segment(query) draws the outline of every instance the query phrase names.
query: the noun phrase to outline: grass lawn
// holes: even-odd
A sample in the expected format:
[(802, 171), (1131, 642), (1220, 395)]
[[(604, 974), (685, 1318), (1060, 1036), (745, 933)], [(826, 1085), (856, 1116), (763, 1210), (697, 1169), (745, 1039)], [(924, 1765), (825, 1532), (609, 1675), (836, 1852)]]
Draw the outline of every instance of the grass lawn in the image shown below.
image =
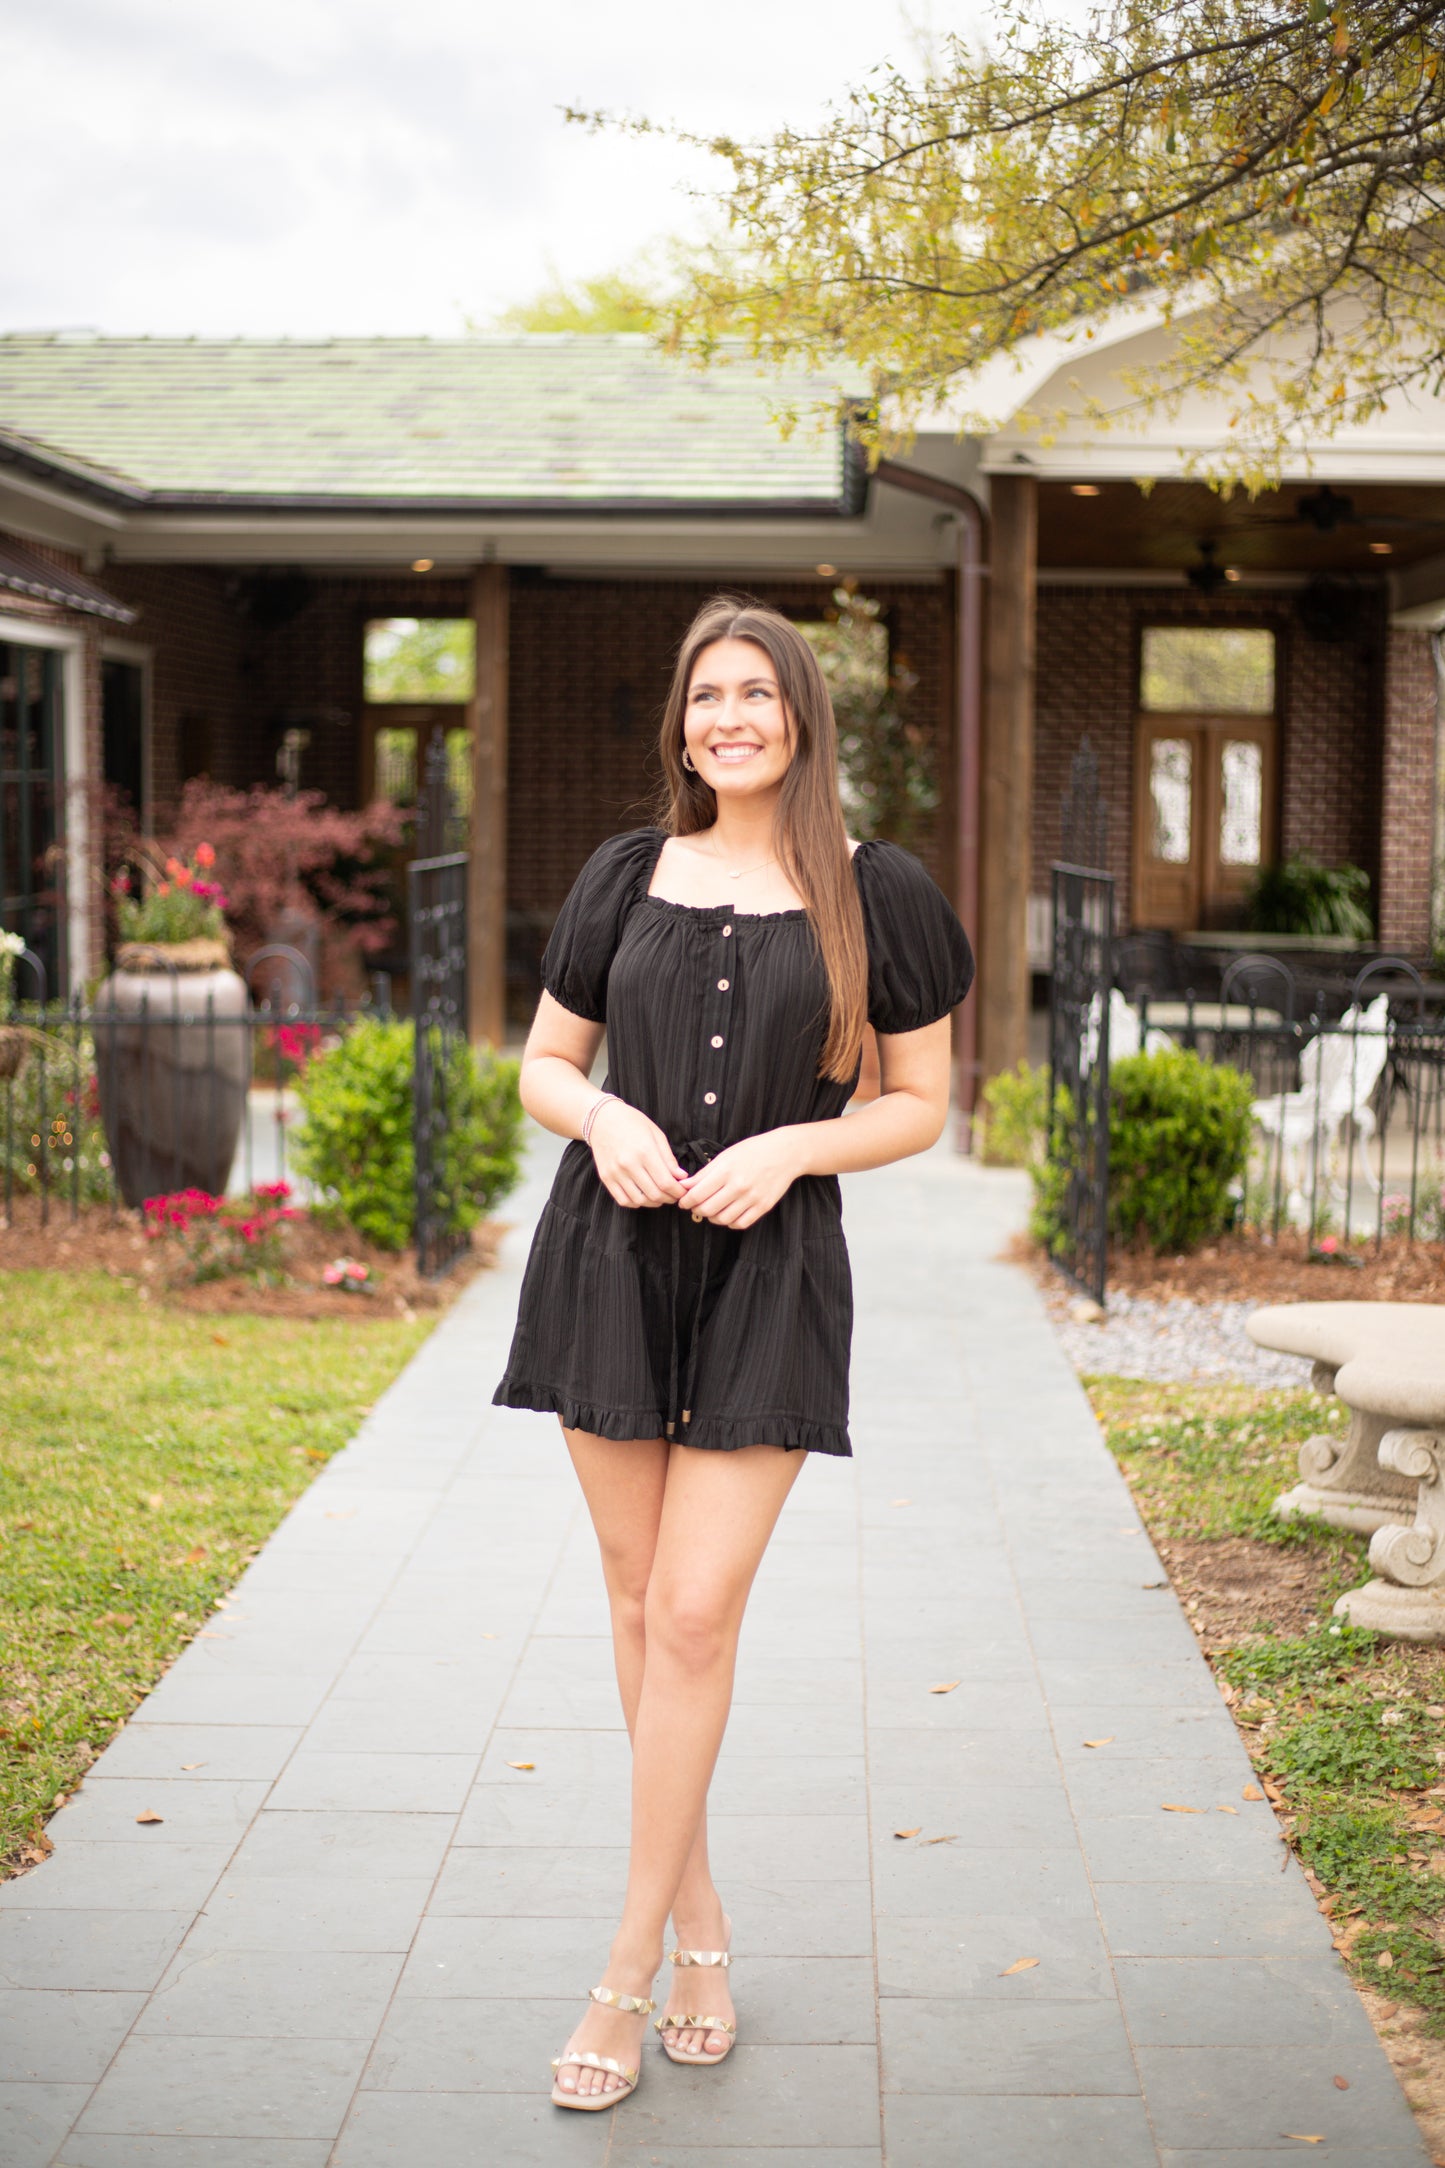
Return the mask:
[(198, 1629), (318, 1469), (352, 1434), (360, 1417), (426, 1337), (436, 1317), (309, 1321), (185, 1312), (147, 1300), (143, 1288), (103, 1275), (34, 1271), (0, 1277), (0, 1876), (44, 1853), (43, 1821)]
[(1342, 1625), (1330, 1615), (1334, 1597), (1368, 1578), (1367, 1541), (1318, 1521), (1282, 1523), (1269, 1515), (1272, 1498), (1298, 1480), (1297, 1448), (1310, 1434), (1342, 1425), (1341, 1404), (1311, 1392), (1172, 1386), (1097, 1377), (1084, 1380), (1110, 1443), (1219, 1679), (1266, 1791), (1332, 1925), (1336, 1940), (1361, 1985), (1411, 2011), (1416, 2034), (1445, 2040), (1445, 1652), (1385, 1640)]

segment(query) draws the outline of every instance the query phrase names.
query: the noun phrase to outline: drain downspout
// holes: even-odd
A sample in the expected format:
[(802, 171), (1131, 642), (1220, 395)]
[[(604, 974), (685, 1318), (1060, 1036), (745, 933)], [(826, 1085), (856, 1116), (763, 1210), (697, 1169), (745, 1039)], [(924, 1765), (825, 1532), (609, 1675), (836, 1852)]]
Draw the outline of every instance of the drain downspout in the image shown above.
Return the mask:
[[(955, 908), (976, 947), (978, 939), (980, 879), (979, 829), (982, 735), (983, 581), (987, 574), (984, 541), (984, 515), (975, 497), (964, 487), (885, 458), (873, 470), (876, 481), (931, 499), (950, 508), (958, 517), (958, 620), (955, 661), (955, 700), (958, 723), (956, 792), (957, 868)], [(960, 1011), (958, 1030), (955, 1147), (962, 1153), (971, 1152), (979, 1082), (977, 993)]]

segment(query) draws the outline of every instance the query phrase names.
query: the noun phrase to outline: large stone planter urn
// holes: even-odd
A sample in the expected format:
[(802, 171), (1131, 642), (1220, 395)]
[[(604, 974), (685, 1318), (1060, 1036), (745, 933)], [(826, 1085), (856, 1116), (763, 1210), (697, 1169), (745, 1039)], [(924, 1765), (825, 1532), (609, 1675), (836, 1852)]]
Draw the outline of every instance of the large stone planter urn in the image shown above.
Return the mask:
[(101, 1114), (118, 1186), (126, 1204), (137, 1208), (149, 1197), (191, 1187), (222, 1195), (230, 1173), (245, 1107), (249, 1066), (247, 989), (219, 941), (197, 940), (179, 944), (127, 944), (118, 951), (117, 968), (98, 990), (93, 1007), (96, 1068)]

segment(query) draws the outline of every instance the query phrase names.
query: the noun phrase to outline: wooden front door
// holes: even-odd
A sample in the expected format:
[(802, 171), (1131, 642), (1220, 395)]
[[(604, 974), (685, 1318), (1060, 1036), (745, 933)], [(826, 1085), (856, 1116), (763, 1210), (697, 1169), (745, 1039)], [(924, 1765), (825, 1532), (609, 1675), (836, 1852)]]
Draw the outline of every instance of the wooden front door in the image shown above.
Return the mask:
[(1177, 931), (1238, 924), (1244, 896), (1261, 866), (1273, 856), (1276, 785), (1276, 734), (1273, 716), (1141, 714), (1136, 729), (1133, 842), (1133, 923)]

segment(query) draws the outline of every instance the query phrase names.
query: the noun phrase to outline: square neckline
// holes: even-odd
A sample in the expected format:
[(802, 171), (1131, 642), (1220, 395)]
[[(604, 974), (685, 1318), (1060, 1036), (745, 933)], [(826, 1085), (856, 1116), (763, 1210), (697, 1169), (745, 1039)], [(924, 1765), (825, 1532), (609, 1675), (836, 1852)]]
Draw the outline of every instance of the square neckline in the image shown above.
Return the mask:
[[(807, 920), (808, 914), (805, 907), (790, 907), (774, 912), (740, 911), (727, 904), (706, 906), (686, 904), (652, 893), (650, 883), (656, 872), (664, 848), (670, 837), (667, 831), (654, 828), (652, 832), (660, 839), (647, 871), (648, 887), (643, 890), (641, 901), (702, 918), (712, 917), (761, 922), (784, 920)], [(859, 855), (874, 839), (860, 839), (850, 854), (850, 863), (855, 864)]]

